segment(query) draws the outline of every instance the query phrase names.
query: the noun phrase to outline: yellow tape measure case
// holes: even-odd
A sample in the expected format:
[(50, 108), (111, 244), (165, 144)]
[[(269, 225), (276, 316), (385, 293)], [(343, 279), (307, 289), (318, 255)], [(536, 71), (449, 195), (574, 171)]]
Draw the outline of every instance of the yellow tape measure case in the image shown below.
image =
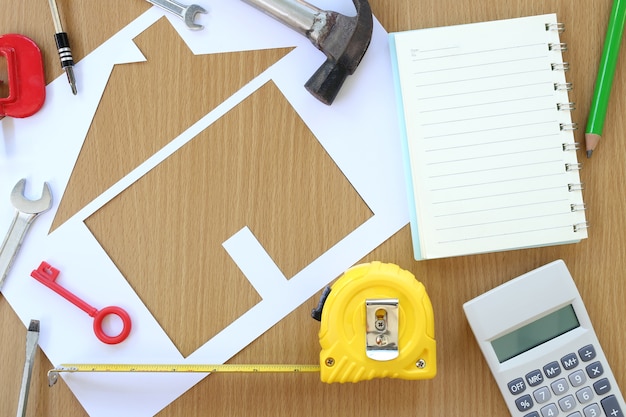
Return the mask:
[(320, 360), (320, 377), (323, 382), (355, 382), (377, 378), (396, 378), (412, 380), (433, 378), (436, 373), (436, 343), (434, 337), (434, 319), (432, 306), (423, 284), (417, 280), (414, 275), (396, 265), (378, 262), (356, 265), (348, 270), (332, 285), (323, 305), (319, 338), (321, 347)]

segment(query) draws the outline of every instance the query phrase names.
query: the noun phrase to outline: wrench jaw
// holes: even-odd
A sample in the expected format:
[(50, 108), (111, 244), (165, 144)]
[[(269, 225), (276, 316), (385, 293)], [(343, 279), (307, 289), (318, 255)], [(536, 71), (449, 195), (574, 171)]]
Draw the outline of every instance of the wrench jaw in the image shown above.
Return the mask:
[(194, 22), (195, 18), (198, 13), (205, 14), (208, 12), (204, 8), (198, 5), (193, 4), (187, 7), (185, 12), (184, 21), (187, 27), (191, 30), (201, 30), (205, 27)]
[(11, 203), (18, 211), (27, 214), (36, 215), (44, 212), (51, 208), (52, 204), (52, 196), (50, 188), (47, 182), (44, 183), (41, 197), (36, 200), (27, 199), (24, 195), (26, 179), (20, 179), (11, 192)]

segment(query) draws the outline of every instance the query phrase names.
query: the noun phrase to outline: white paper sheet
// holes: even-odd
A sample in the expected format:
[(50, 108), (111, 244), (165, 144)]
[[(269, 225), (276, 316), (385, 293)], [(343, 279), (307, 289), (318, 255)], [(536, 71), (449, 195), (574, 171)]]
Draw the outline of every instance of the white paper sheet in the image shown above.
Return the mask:
[[(26, 327), (32, 318), (41, 320), (40, 346), (54, 365), (65, 363), (224, 363), (406, 224), (408, 217), (387, 37), (383, 28), (376, 21), (371, 45), (356, 73), (349, 77), (332, 107), (319, 103), (302, 86), (325, 58), (307, 39), (240, 1), (197, 1), (210, 12), (196, 17), (206, 28), (201, 31), (188, 31), (183, 22), (153, 7), (75, 65), (79, 94), (72, 96), (64, 74), (47, 86), (47, 100), (41, 111), (26, 120), (5, 118), (0, 124), (0, 233), (7, 231), (14, 213), (8, 195), (19, 178), (27, 178), (27, 197), (38, 198), (44, 180), (50, 183), (54, 200), (53, 208), (36, 219), (1, 291)], [(222, 245), (261, 296), (262, 300), (185, 359), (84, 224), (85, 219), (187, 143), (270, 79), (277, 85), (374, 214), (373, 216), (294, 276), (285, 278), (249, 228), (245, 226)], [(48, 232), (114, 65), (146, 61), (132, 40), (165, 14), (195, 55), (294, 46), (294, 50), (217, 107), (87, 205), (52, 233)], [(153, 416), (206, 376), (195, 374), (109, 374), (65, 374), (64, 380), (90, 416)], [(95, 293), (97, 301), (125, 307), (134, 322), (129, 339), (117, 345), (104, 345), (93, 335), (91, 318), (29, 276), (43, 259), (62, 271), (63, 285), (87, 300)], [(352, 1), (318, 1), (316, 6), (350, 15), (355, 14)]]

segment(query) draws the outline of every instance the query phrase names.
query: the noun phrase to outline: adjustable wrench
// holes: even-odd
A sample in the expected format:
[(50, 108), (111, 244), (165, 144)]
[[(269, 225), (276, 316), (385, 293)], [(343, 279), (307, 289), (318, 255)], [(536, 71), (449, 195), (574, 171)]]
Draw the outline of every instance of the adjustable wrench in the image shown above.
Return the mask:
[(194, 23), (194, 18), (197, 13), (207, 13), (207, 11), (199, 5), (193, 4), (189, 6), (184, 5), (173, 0), (146, 0), (150, 3), (168, 12), (170, 12), (182, 19), (190, 30), (199, 30), (203, 28), (202, 25)]
[(17, 210), (14, 218), (7, 235), (0, 249), (0, 289), (6, 277), (20, 248), (26, 233), (32, 223), (39, 214), (48, 210), (52, 204), (52, 195), (48, 183), (44, 183), (42, 195), (38, 200), (30, 200), (24, 197), (24, 192), (26, 180), (22, 178), (15, 186), (11, 193), (11, 203)]

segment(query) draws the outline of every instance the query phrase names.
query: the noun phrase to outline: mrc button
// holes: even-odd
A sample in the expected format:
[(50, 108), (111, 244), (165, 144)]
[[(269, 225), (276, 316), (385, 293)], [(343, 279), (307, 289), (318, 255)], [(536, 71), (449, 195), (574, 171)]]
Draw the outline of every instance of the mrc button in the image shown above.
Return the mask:
[(537, 370), (532, 371), (525, 375), (526, 380), (529, 386), (533, 387), (542, 383), (543, 381), (543, 376), (540, 370), (536, 369)]
[(526, 385), (523, 379), (521, 378), (516, 378), (508, 383), (508, 388), (511, 393), (511, 394), (516, 395), (521, 393), (526, 389)]

